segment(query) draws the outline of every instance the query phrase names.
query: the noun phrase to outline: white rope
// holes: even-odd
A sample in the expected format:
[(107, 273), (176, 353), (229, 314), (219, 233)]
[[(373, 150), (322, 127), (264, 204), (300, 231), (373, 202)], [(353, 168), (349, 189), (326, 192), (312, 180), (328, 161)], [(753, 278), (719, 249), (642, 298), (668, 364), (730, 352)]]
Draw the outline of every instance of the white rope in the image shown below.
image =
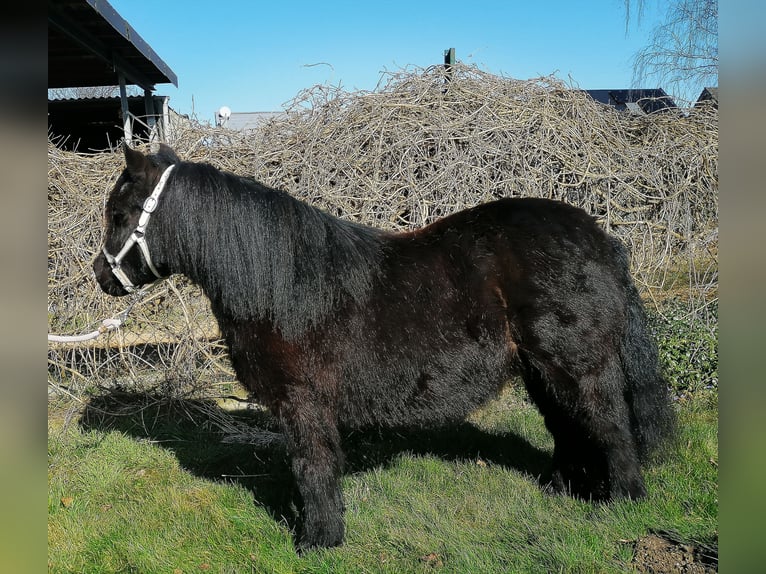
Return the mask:
[(66, 343), (69, 342), (82, 342), (97, 338), (104, 333), (119, 328), (124, 321), (121, 319), (104, 319), (100, 328), (87, 334), (75, 335), (62, 335), (48, 334), (48, 342), (54, 342)]
[(85, 334), (75, 335), (59, 335), (48, 333), (48, 342), (67, 343), (85, 342), (96, 338), (107, 332), (117, 329), (122, 326), (133, 307), (146, 293), (147, 289), (155, 284), (154, 283), (136, 292), (137, 297), (128, 307), (115, 318), (104, 319), (100, 327), (96, 330)]

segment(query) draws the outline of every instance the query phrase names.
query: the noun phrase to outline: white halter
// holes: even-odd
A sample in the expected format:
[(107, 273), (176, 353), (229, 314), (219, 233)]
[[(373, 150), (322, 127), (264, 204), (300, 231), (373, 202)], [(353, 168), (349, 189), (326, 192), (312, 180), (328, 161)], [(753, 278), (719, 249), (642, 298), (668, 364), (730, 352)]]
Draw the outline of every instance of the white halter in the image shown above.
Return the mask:
[(144, 202), (137, 226), (122, 248), (116, 256), (109, 254), (104, 246), (102, 250), (113, 273), (128, 293), (135, 291), (136, 287), (121, 268), (122, 260), (134, 244), (138, 245), (146, 263), (152, 272), (158, 279), (162, 277), (152, 262), (145, 236), (145, 232), (151, 216), (157, 207), (158, 199), (163, 190), (174, 165), (170, 165), (163, 173), (151, 194)]

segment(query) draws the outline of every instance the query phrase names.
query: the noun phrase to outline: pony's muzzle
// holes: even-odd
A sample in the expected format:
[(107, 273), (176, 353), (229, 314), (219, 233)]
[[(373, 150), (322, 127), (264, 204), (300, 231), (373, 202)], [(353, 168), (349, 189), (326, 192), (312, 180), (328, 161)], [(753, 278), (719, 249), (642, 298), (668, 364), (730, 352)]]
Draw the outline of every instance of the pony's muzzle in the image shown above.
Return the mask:
[(103, 291), (109, 295), (119, 297), (128, 295), (129, 293), (117, 279), (114, 274), (110, 265), (107, 261), (103, 251), (95, 259), (93, 263), (93, 268), (96, 280)]

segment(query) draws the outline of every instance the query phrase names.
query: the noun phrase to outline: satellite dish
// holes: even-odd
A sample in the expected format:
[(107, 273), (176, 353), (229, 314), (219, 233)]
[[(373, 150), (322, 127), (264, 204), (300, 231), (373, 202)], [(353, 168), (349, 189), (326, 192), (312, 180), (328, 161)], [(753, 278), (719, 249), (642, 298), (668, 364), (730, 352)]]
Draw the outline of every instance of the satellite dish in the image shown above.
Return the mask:
[(216, 114), (216, 125), (220, 127), (226, 127), (229, 119), (231, 115), (231, 111), (229, 107), (223, 106), (219, 108)]

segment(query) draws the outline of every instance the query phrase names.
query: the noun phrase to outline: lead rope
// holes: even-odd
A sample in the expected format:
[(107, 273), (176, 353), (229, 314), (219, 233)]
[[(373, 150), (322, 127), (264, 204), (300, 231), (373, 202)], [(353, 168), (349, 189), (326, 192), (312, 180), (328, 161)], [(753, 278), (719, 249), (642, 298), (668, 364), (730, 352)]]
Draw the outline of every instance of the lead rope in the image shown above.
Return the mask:
[(59, 343), (73, 343), (89, 341), (98, 337), (110, 331), (117, 329), (123, 325), (132, 309), (143, 297), (146, 293), (148, 287), (154, 284), (135, 292), (136, 298), (126, 309), (113, 318), (104, 319), (98, 329), (88, 333), (77, 335), (59, 335), (48, 333), (48, 341)]

